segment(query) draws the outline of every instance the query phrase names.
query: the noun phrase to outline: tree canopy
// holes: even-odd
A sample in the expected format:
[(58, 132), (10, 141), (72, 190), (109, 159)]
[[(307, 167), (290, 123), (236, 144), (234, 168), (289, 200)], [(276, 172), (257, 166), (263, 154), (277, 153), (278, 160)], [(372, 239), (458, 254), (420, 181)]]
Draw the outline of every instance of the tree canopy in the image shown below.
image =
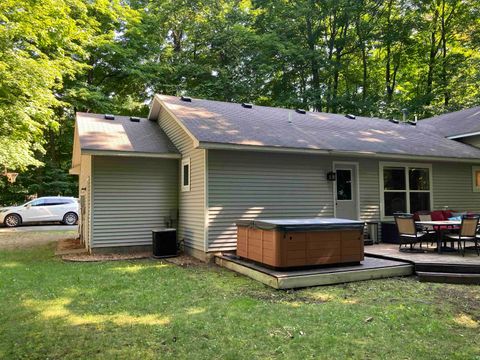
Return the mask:
[(186, 93), (192, 96), (227, 101), (245, 101), (274, 106), (301, 107), (317, 111), (348, 113), (386, 118), (400, 117), (403, 111), (411, 118), (416, 115), (421, 118), (480, 104), (480, 1), (472, 0), (143, 0), (3, 0), (0, 4), (0, 167), (21, 171), (17, 184), (7, 186), (4, 178), (0, 179), (0, 189), (4, 198), (18, 198), (18, 194), (75, 193), (75, 179), (66, 175), (71, 153), (75, 111), (145, 115), (153, 93), (177, 95)]

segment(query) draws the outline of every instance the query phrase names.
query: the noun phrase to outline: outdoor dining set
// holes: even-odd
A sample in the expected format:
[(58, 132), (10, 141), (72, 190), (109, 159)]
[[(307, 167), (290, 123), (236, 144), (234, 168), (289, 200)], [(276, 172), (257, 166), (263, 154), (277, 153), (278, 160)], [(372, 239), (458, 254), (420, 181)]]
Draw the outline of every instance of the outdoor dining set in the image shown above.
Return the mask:
[(442, 220), (432, 220), (431, 215), (411, 214), (398, 213), (394, 215), (395, 221), (399, 235), (399, 251), (425, 251), (424, 244), (427, 248), (436, 243), (438, 253), (455, 251), (461, 253), (464, 257), (467, 250), (474, 250), (480, 257), (480, 244), (479, 214), (467, 214)]

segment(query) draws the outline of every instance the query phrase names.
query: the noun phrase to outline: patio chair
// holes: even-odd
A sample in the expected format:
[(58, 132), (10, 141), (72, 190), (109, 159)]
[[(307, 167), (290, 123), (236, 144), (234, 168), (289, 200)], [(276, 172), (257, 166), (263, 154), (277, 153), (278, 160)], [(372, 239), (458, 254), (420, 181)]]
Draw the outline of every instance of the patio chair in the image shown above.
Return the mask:
[[(435, 238), (434, 240), (434, 238), (436, 234), (436, 230), (435, 230), (434, 226), (430, 225), (421, 225), (422, 231), (423, 231), (430, 235), (431, 243), (433, 246)], [(432, 221), (432, 218), (430, 214), (419, 214), (418, 216), (420, 221)], [(428, 247), (428, 242), (427, 245)]]
[(397, 227), (399, 235), (399, 251), (403, 251), (407, 249), (402, 249), (402, 245), (410, 245), (410, 251), (413, 251), (415, 244), (419, 243), (421, 249), (422, 241), (428, 241), (430, 237), (426, 231), (420, 231), (417, 229), (413, 215), (409, 214), (397, 214), (394, 216)]
[[(458, 234), (449, 234), (446, 236), (450, 239), (458, 242), (458, 248), (461, 252), (463, 257), (465, 255), (466, 243), (469, 242), (473, 242), (476, 251), (478, 256), (480, 256), (479, 245), (479, 239), (480, 235), (477, 235), (477, 230), (479, 222), (480, 216), (476, 215), (469, 215), (462, 218), (462, 222)], [(462, 240), (463, 242), (463, 248), (462, 245)]]

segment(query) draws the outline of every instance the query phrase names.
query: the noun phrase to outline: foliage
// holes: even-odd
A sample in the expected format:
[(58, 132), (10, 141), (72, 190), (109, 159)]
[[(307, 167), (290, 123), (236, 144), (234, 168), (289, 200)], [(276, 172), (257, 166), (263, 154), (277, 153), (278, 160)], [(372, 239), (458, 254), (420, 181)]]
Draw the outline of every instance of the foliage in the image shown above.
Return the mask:
[(0, 252), (0, 335), (0, 358), (57, 359), (93, 358), (98, 359), (188, 359), (346, 359), (472, 359), (480, 357), (479, 308), (480, 293), (478, 287), (455, 285), (420, 283), (415, 278), (375, 280), (336, 286), (327, 286), (295, 291), (278, 291), (232, 272), (203, 265), (180, 266), (161, 261), (121, 261), (98, 263), (66, 263), (52, 256), (52, 247)]
[[(0, 4), (0, 165), (22, 172), (20, 179), (26, 192), (47, 187), (42, 182), (51, 170), (52, 182), (56, 172), (68, 171), (73, 138), (61, 139), (71, 133), (75, 111), (145, 115), (153, 93), (182, 94), (227, 101), (248, 101), (272, 106), (300, 107), (321, 111), (359, 114), (384, 118), (401, 117), (403, 108), (411, 119), (415, 114), (421, 118), (480, 104), (480, 3), (476, 0), (307, 0), (297, 1), (275, 0), (132, 0), (128, 1), (88, 0), (3, 0)], [(69, 193), (74, 188), (75, 179), (63, 179), (55, 191)], [(47, 166), (44, 171), (36, 170), (43, 162)], [(59, 142), (64, 150), (55, 154)]]

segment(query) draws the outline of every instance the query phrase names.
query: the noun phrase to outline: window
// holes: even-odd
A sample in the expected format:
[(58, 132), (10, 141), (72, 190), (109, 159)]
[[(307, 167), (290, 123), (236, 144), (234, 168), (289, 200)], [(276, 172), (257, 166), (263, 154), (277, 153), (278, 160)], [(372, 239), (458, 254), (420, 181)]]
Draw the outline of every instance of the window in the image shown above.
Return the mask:
[(392, 217), (396, 212), (409, 213), (431, 209), (431, 200), (432, 196), (431, 183), (431, 166), (415, 164), (410, 165), (381, 163), (380, 168), (381, 175), (380, 178), (380, 183), (382, 199), (382, 217)]
[(184, 158), (186, 159), (182, 159), (181, 174), (181, 179), (182, 185), (181, 187), (182, 191), (190, 191), (190, 181), (191, 177), (190, 164), (190, 158)]
[(480, 167), (478, 166), (474, 166), (472, 169), (472, 178), (473, 192), (480, 192)]
[(337, 200), (342, 201), (348, 201), (352, 200), (352, 174), (351, 170), (347, 169), (336, 169), (336, 180), (337, 196)]
[(68, 204), (72, 201), (66, 200), (68, 199), (58, 198), (50, 198), (45, 200), (45, 205), (47, 206), (51, 206)]
[(24, 206), (30, 206), (34, 207), (41, 206), (45, 206), (45, 200), (41, 198), (40, 199), (36, 199), (26, 203)]

